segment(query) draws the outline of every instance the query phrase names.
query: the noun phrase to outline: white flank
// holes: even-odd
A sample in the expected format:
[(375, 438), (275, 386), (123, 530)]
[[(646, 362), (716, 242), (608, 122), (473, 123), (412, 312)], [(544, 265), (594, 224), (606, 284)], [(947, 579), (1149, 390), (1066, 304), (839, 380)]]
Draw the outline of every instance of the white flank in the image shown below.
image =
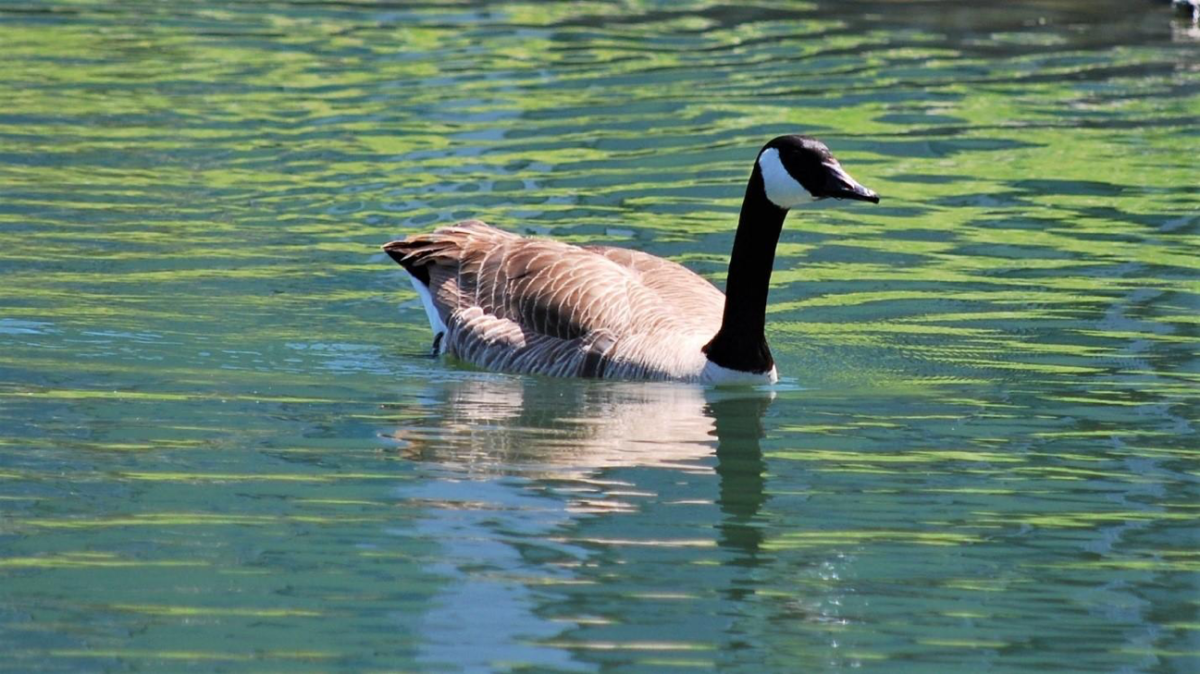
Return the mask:
[[(437, 311), (434, 305), (432, 296), (429, 288), (415, 277), (409, 274), (410, 282), (418, 294), (422, 302), (435, 337), (446, 332), (447, 328)], [(446, 343), (444, 339), (440, 346), (440, 351), (444, 352)]]
[(767, 198), (773, 203), (783, 209), (789, 209), (812, 200), (812, 196), (803, 186), (790, 175), (780, 160), (779, 153), (776, 148), (768, 148), (761, 153), (758, 162), (764, 181), (764, 185)]
[(778, 380), (777, 369), (773, 366), (769, 372), (763, 373), (755, 373), (725, 368), (706, 359), (705, 365), (700, 377), (700, 383), (720, 385), (725, 384), (775, 384)]

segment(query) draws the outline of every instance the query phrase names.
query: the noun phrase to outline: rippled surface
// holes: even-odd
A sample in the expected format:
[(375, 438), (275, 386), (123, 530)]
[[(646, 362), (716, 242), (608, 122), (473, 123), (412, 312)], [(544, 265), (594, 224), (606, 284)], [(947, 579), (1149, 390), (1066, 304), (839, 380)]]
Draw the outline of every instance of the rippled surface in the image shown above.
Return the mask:
[[(1200, 655), (1197, 432), (1200, 223), (1200, 32), (1157, 3), (1128, 1), (709, 3), (105, 3), (84, 1), (0, 5), (0, 231), (0, 652), (0, 668), (21, 671), (689, 671), (1195, 671)], [(376, 251), (386, 239), (470, 215), (515, 230), (639, 248), (680, 261), (720, 282), (749, 161), (765, 138), (794, 130), (819, 135), (883, 201), (793, 212), (780, 243), (768, 331), (784, 380), (775, 391), (712, 392), (693, 387), (561, 381), (484, 374), (430, 359), (423, 313), (397, 268)]]

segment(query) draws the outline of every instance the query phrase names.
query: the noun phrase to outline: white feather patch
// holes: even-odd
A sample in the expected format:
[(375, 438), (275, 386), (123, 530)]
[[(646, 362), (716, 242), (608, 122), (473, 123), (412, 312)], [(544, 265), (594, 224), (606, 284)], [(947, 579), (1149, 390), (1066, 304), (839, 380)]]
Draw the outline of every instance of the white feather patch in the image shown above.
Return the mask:
[(754, 373), (726, 368), (706, 359), (705, 365), (700, 377), (701, 383), (718, 385), (725, 384), (775, 384), (778, 380), (777, 368), (773, 366), (771, 370), (765, 373)]
[(777, 148), (768, 148), (761, 153), (758, 162), (763, 177), (766, 196), (771, 202), (783, 209), (789, 209), (812, 200), (812, 196), (803, 186), (790, 175), (782, 163)]
[[(447, 332), (447, 328), (434, 305), (433, 299), (429, 288), (415, 277), (409, 274), (410, 282), (418, 294), (422, 302), (435, 337), (439, 334)], [(445, 340), (442, 340), (442, 346), (443, 352), (445, 347)]]

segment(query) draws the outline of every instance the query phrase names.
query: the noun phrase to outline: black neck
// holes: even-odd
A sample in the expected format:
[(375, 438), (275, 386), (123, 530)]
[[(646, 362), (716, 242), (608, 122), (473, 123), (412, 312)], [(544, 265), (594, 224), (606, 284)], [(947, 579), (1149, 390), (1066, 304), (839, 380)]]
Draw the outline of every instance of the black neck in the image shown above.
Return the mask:
[(703, 348), (710, 361), (720, 366), (739, 371), (761, 373), (771, 370), (774, 364), (764, 333), (766, 307), (775, 252), (787, 211), (776, 206), (766, 198), (762, 174), (756, 162), (746, 190), (729, 266), (726, 284), (726, 301), (722, 324), (718, 334)]

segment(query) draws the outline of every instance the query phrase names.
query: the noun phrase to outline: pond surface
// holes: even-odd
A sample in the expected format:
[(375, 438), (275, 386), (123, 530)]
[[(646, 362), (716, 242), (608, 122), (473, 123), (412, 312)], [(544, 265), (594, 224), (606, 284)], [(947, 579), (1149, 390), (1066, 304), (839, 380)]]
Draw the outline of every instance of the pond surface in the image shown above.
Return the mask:
[[(0, 615), (0, 671), (564, 671), (1193, 672), (1200, 668), (1200, 413), (1200, 31), (1152, 1), (698, 3), (26, 2), (0, 7)], [(721, 284), (745, 179), (762, 142), (786, 131), (818, 135), (883, 202), (822, 204), (790, 215), (777, 258), (767, 330), (784, 380), (772, 390), (714, 391), (691, 386), (561, 381), (484, 373), (426, 356), (431, 338), (418, 300), (379, 243), (471, 216), (517, 231), (636, 248), (678, 260)]]

